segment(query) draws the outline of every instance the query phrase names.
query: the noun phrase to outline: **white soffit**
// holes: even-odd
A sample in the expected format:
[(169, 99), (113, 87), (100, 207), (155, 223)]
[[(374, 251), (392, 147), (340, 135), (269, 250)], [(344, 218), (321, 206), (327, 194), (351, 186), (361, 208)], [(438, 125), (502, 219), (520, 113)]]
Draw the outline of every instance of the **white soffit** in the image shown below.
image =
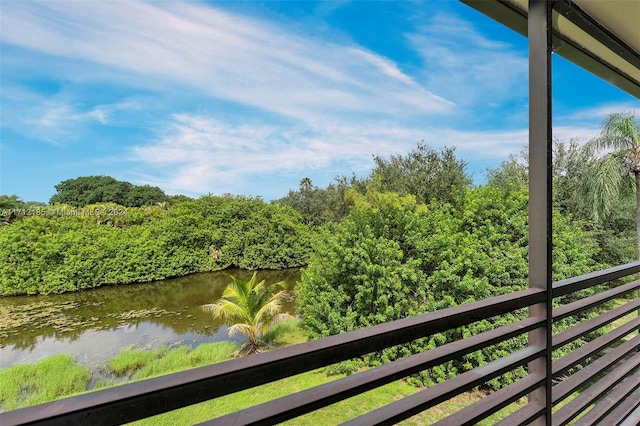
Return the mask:
[[(640, 0), (555, 0), (553, 4), (554, 51), (560, 55), (640, 99)], [(524, 35), (527, 33), (527, 24), (528, 0), (462, 0), (463, 2)]]
[(604, 27), (637, 52), (640, 52), (640, 0), (573, 0), (574, 3), (589, 15), (593, 17)]

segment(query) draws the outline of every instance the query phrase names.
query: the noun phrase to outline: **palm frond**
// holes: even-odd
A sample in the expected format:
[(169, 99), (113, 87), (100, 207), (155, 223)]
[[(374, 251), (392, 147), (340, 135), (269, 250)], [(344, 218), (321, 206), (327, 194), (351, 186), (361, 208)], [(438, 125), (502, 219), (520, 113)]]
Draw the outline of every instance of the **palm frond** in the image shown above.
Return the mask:
[(602, 123), (603, 128), (599, 136), (588, 142), (585, 146), (585, 150), (592, 156), (604, 151), (605, 153), (620, 151), (628, 158), (637, 156), (638, 150), (640, 146), (640, 125), (633, 114), (616, 113), (608, 116)]
[(232, 337), (238, 333), (249, 335), (251, 328), (250, 326), (246, 324), (239, 323), (233, 325), (228, 328), (228, 333), (229, 337)]
[(615, 152), (604, 156), (594, 163), (592, 167), (588, 170), (583, 181), (581, 189), (583, 193), (585, 202), (591, 209), (595, 221), (602, 221), (610, 213), (617, 202), (621, 193), (626, 192), (625, 189), (629, 183), (633, 184), (632, 175), (624, 165), (619, 156)]
[(214, 319), (219, 319), (226, 323), (228, 320), (235, 321), (244, 321), (247, 317), (246, 311), (241, 304), (239, 304), (227, 299), (221, 299), (212, 304), (203, 305), (201, 308), (206, 312), (211, 313)]
[(256, 352), (259, 344), (258, 337), (266, 331), (275, 322), (290, 315), (281, 313), (283, 304), (286, 297), (286, 291), (282, 290), (274, 294), (275, 291), (287, 285), (282, 281), (268, 286), (264, 280), (257, 282), (257, 272), (254, 272), (250, 280), (246, 281), (230, 276), (231, 281), (224, 290), (220, 299), (212, 304), (203, 305), (201, 309), (212, 314), (214, 318), (220, 319), (229, 326), (229, 336), (239, 333), (247, 335), (249, 342), (247, 342), (248, 353)]

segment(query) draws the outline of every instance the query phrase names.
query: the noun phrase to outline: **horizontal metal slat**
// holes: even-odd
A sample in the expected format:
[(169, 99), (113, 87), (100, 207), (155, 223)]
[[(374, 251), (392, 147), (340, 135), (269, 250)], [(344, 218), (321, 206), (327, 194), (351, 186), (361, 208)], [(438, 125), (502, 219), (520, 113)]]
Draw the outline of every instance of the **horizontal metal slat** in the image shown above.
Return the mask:
[(237, 426), (265, 423), (278, 423), (310, 412), (413, 374), (494, 344), (520, 335), (545, 324), (544, 319), (532, 317), (461, 340), (454, 342), (387, 364), (291, 395), (201, 423), (208, 426), (233, 424)]
[(607, 369), (628, 355), (633, 351), (640, 347), (640, 335), (622, 344), (583, 368), (579, 371), (552, 388), (552, 403), (555, 405), (580, 387), (592, 380), (592, 378), (600, 372)]
[[(603, 396), (611, 389), (623, 380), (632, 371), (640, 365), (640, 354), (639, 353), (617, 366), (613, 371), (609, 371), (606, 375), (596, 382), (590, 385), (587, 389), (581, 390), (580, 395), (558, 410), (553, 415), (553, 421), (554, 425), (563, 426), (567, 424)], [(581, 418), (581, 424), (588, 424), (584, 418)]]
[(589, 320), (583, 322), (562, 332), (555, 334), (552, 338), (552, 346), (554, 350), (606, 325), (628, 314), (637, 309), (640, 309), (640, 299), (635, 299), (635, 300)]
[(596, 306), (600, 305), (605, 302), (619, 297), (634, 290), (640, 289), (640, 280), (634, 281), (588, 297), (582, 299), (568, 304), (558, 308), (553, 309), (553, 320), (558, 321), (572, 315)]
[[(624, 421), (622, 420), (629, 418), (635, 410), (640, 410), (640, 391), (633, 394), (628, 396), (627, 396), (623, 402), (615, 408), (612, 412), (608, 414), (606, 418), (602, 419), (598, 426), (610, 426), (623, 425)], [(630, 426), (637, 426), (640, 422), (640, 415), (635, 423), (630, 423)]]
[[(630, 401), (632, 405), (639, 403), (640, 396), (634, 396), (640, 386), (640, 370), (633, 375), (628, 377), (619, 384), (582, 417), (580, 419), (581, 425), (596, 425), (605, 418), (610, 416), (614, 419), (622, 419), (633, 410), (633, 408), (626, 413), (619, 411), (614, 413), (615, 409), (620, 406), (622, 401)], [(636, 367), (640, 362), (636, 360)]]
[(640, 406), (639, 406), (619, 423), (616, 425), (621, 426), (636, 426), (640, 425)]
[(394, 424), (421, 412), (450, 398), (484, 383), (494, 378), (545, 354), (545, 349), (532, 346), (460, 375), (373, 411), (342, 424), (351, 426), (358, 425), (366, 426)]
[(583, 360), (609, 346), (614, 342), (629, 334), (640, 327), (640, 317), (639, 317), (615, 329), (615, 330), (605, 334), (592, 341), (585, 344), (553, 362), (552, 371), (553, 377), (565, 372)]
[(525, 307), (545, 300), (545, 291), (538, 289), (525, 290), (400, 320), (250, 356), (141, 381), (0, 414), (0, 424), (38, 424), (57, 425), (88, 424), (97, 425), (125, 423), (176, 409), (315, 369), (419, 338)]
[(528, 425), (543, 414), (546, 408), (541, 404), (537, 402), (529, 402), (526, 406), (521, 408), (495, 424), (494, 426), (515, 426)]
[(518, 381), (483, 398), (479, 401), (435, 423), (434, 426), (462, 426), (473, 425), (489, 416), (536, 389), (545, 383), (546, 380), (544, 376), (536, 375), (530, 375)]
[(600, 271), (590, 273), (575, 277), (570, 278), (553, 283), (553, 298), (559, 297), (570, 293), (597, 285), (640, 272), (640, 260), (623, 265), (617, 266)]

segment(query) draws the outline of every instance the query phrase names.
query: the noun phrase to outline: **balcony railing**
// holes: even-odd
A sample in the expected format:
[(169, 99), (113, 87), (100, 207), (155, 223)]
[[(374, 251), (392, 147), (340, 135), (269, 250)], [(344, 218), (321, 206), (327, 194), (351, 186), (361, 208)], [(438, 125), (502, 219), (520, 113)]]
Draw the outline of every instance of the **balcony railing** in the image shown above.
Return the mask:
[[(533, 288), (493, 298), (263, 353), (0, 414), (0, 425), (29, 424), (120, 424), (148, 417), (264, 384), (486, 319), (535, 305), (546, 300), (546, 290)], [(617, 285), (614, 280), (640, 272), (640, 261), (554, 283), (553, 296), (558, 302), (571, 293), (605, 284), (606, 290), (553, 309), (553, 323), (582, 313), (588, 309), (597, 310), (598, 316), (582, 316), (588, 319), (551, 337), (553, 351), (606, 326), (610, 328), (607, 332), (554, 361), (550, 369), (555, 384), (549, 391), (552, 406), (563, 405), (553, 411), (552, 425), (564, 425), (580, 416), (579, 424), (634, 425), (640, 422), (640, 336), (631, 337), (640, 327), (640, 316), (614, 329), (612, 322), (640, 309), (640, 299), (628, 296), (640, 288), (640, 280)], [(490, 346), (546, 326), (545, 318), (530, 317), (338, 380), (208, 421), (207, 425), (225, 425), (272, 424), (291, 419)], [(548, 348), (530, 345), (523, 349), (348, 421), (349, 425), (391, 424), (406, 419), (514, 369), (546, 356)], [(449, 425), (474, 424), (524, 396), (545, 387), (546, 375), (530, 374), (520, 380), (441, 420), (438, 424)], [(529, 424), (544, 415), (548, 408), (534, 399), (500, 422), (505, 425)], [(609, 310), (606, 302), (626, 297), (626, 304)], [(571, 395), (570, 402), (562, 404)]]

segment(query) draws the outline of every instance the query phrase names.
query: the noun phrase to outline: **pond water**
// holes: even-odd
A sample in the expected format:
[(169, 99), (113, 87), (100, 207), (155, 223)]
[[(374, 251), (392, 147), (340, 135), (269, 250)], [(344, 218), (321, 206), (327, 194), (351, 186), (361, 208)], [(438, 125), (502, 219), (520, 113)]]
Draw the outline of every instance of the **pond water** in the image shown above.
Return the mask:
[[(229, 274), (247, 281), (253, 272), (241, 270), (229, 270), (219, 272), (206, 273), (142, 284), (103, 287), (86, 291), (46, 296), (25, 296), (0, 298), (0, 368), (22, 363), (32, 363), (52, 355), (63, 353), (74, 356), (79, 362), (91, 366), (96, 366), (125, 349), (132, 348), (153, 349), (162, 346), (192, 345), (229, 339), (226, 326), (213, 320), (211, 315), (202, 311), (201, 305), (211, 303), (220, 298), (223, 290), (230, 281)], [(265, 279), (267, 283), (285, 281), (291, 290), (300, 277), (299, 268), (279, 271), (258, 271), (258, 280)], [(291, 303), (285, 307), (287, 312), (293, 313), (295, 304)]]

